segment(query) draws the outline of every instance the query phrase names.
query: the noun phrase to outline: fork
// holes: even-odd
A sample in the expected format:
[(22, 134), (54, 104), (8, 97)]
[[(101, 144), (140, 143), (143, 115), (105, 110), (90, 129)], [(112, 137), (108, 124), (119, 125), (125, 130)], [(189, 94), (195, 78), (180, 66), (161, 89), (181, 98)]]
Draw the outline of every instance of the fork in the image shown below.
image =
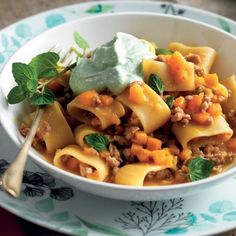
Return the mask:
[[(33, 141), (42, 116), (44, 111), (44, 109), (40, 107), (38, 107), (33, 121), (22, 147), (16, 156), (15, 160), (11, 163), (8, 169), (6, 170), (1, 178), (0, 183), (1, 188), (7, 192), (13, 197), (15, 198), (19, 196), (21, 192), (21, 188), (23, 176), (23, 174), (25, 167), (26, 162), (28, 158), (28, 153)], [(70, 59), (72, 53), (70, 49), (62, 58), (61, 63), (69, 65), (72, 63), (73, 59), (68, 60)], [(62, 51), (63, 50), (56, 50), (56, 46), (54, 46), (48, 51), (54, 51), (61, 55)], [(57, 78), (62, 77), (64, 73), (64, 70), (58, 74)]]

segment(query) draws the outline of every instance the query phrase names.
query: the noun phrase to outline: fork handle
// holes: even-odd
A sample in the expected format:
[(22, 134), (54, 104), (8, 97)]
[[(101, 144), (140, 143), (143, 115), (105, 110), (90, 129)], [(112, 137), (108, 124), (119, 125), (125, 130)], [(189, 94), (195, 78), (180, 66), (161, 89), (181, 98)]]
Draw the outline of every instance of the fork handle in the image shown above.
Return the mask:
[(43, 112), (43, 108), (38, 108), (32, 124), (28, 134), (21, 149), (18, 153), (15, 160), (13, 161), (5, 172), (2, 177), (1, 183), (2, 185), (1, 187), (7, 191), (10, 195), (16, 198), (20, 195), (24, 169), (28, 155), (29, 148), (30, 148), (40, 122)]

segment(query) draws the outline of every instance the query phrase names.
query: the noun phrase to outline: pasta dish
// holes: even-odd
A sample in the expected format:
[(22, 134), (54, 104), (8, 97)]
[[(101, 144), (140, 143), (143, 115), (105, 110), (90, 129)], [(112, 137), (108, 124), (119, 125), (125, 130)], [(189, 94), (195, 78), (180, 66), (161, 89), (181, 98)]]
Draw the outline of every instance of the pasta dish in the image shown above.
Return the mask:
[[(168, 185), (183, 183), (199, 180), (220, 173), (233, 164), (236, 150), (236, 138), (233, 133), (236, 129), (236, 84), (235, 75), (231, 75), (227, 78), (220, 78), (211, 68), (218, 53), (210, 46), (191, 46), (178, 42), (170, 42), (166, 48), (161, 48), (156, 44), (125, 33), (117, 33), (113, 39), (81, 57), (77, 58), (76, 65), (71, 71), (67, 71), (63, 76), (49, 82), (46, 87), (55, 94), (55, 101), (51, 104), (45, 106), (43, 115), (34, 140), (33, 145), (45, 158), (58, 168), (92, 180), (135, 186)], [(20, 124), (19, 129), (22, 135), (26, 136), (32, 123), (34, 113), (30, 113)]]

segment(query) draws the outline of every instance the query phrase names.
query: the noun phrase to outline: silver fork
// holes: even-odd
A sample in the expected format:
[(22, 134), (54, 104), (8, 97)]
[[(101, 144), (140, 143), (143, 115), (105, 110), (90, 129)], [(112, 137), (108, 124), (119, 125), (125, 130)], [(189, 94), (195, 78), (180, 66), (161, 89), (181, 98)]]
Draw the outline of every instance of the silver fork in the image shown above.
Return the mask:
[[(22, 147), (18, 153), (15, 159), (10, 165), (1, 178), (0, 183), (1, 188), (7, 192), (12, 196), (16, 198), (20, 195), (24, 169), (25, 169), (25, 165), (28, 158), (28, 153), (31, 146), (38, 127), (42, 116), (44, 111), (44, 109), (38, 107), (33, 121)], [(74, 59), (70, 59), (72, 53), (68, 51), (62, 58), (62, 59), (59, 61), (65, 65), (70, 65)], [(57, 50), (55, 45), (48, 51), (53, 51), (59, 53), (57, 54), (62, 54), (62, 50)], [(62, 71), (61, 74), (62, 76)], [(60, 72), (59, 75), (60, 77)]]

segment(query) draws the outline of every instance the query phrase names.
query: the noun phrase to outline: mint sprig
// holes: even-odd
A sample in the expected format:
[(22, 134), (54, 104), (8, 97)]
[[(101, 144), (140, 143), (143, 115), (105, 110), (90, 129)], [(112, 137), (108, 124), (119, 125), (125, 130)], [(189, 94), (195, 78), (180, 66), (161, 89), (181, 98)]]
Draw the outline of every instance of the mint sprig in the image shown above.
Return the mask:
[(27, 98), (32, 105), (36, 105), (41, 106), (51, 104), (55, 101), (55, 97), (52, 91), (46, 88), (46, 85), (51, 82), (51, 81), (63, 76), (67, 71), (72, 69), (76, 64), (75, 62), (69, 66), (64, 68), (62, 72), (58, 73), (57, 69), (57, 65), (60, 58), (58, 54), (54, 52), (47, 52), (38, 55), (32, 59), (30, 63), (28, 64), (23, 63), (19, 62), (12, 64), (12, 70), (13, 76), (18, 86), (13, 87), (8, 94), (8, 100), (9, 104), (15, 104), (21, 102)]
[(211, 173), (214, 166), (214, 162), (211, 161), (203, 158), (201, 157), (196, 157), (190, 161), (188, 165), (189, 172), (189, 176), (191, 180), (191, 181), (195, 181), (203, 179), (209, 177)]
[(161, 95), (164, 91), (164, 85), (161, 79), (158, 75), (154, 74), (151, 74), (149, 77), (148, 84), (157, 94)]
[(158, 57), (158, 55), (169, 55), (173, 54), (173, 51), (163, 48), (157, 48), (155, 49), (155, 53)]
[(93, 134), (89, 134), (84, 137), (85, 142), (90, 146), (96, 150), (99, 151), (103, 151), (107, 150), (107, 147), (109, 143), (109, 141), (107, 137), (105, 135), (97, 133), (91, 133)]

